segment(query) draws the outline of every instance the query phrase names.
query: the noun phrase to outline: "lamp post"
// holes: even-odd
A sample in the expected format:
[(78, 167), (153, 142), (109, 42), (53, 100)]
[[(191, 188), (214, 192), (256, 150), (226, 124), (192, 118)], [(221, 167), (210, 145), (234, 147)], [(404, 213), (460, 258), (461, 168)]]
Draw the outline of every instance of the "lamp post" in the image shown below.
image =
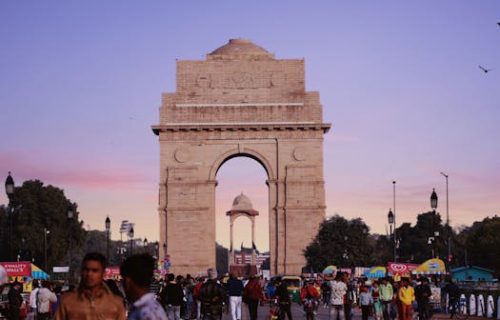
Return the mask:
[(5, 181), (5, 189), (8, 199), (9, 200), (7, 209), (9, 222), (9, 246), (8, 257), (10, 261), (12, 259), (13, 247), (13, 241), (12, 237), (13, 229), (13, 221), (11, 203), (11, 199), (14, 193), (15, 187), (14, 181), (11, 175), (11, 174), (10, 170), (7, 177)]
[(47, 273), (47, 265), (48, 267), (47, 258), (47, 235), (50, 234), (50, 230), (49, 230), (46, 228), (44, 228), (44, 269)]
[(72, 252), (72, 223), (75, 215), (73, 206), (69, 203), (67, 210), (67, 218), (69, 226), (69, 230), (68, 245), (69, 260), (68, 265), (68, 282), (71, 281), (71, 276)]
[(429, 241), (432, 246), (432, 258), (436, 257), (434, 256), (435, 252), (436, 232), (438, 236), (439, 234), (440, 233), (433, 229), (435, 228), (434, 222), (436, 214), (436, 211), (438, 203), (438, 199), (437, 192), (436, 194), (434, 187), (430, 197), (430, 201), (431, 207), (433, 211), (432, 218), (432, 226), (431, 224), (433, 234), (430, 238), (429, 236), (428, 244), (429, 243)]
[(129, 231), (128, 230), (128, 235), (130, 242), (130, 255), (134, 254), (133, 253), (133, 243), (134, 233), (134, 229), (132, 225), (131, 224)]
[(154, 243), (154, 251), (155, 249), (154, 253), (156, 260), (158, 259), (159, 255), (159, 243), (160, 242), (156, 241)]
[(396, 240), (394, 236), (395, 226), (393, 231), (394, 219), (394, 214), (392, 211), (392, 209), (390, 209), (388, 214), (387, 216), (390, 229), (390, 235), (393, 242), (393, 250), (394, 262), (396, 262)]
[(447, 231), (446, 229), (447, 235), (447, 258), (448, 262), (451, 262), (452, 258), (451, 247), (451, 231), (449, 223), (449, 203), (448, 194), (449, 196), (448, 189), (448, 175), (442, 172), (439, 172), (445, 177), (446, 181), (446, 221)]
[(106, 238), (106, 259), (108, 260), (108, 264), (110, 259), (109, 254), (109, 249), (110, 231), (111, 221), (108, 215), (105, 220)]
[(396, 181), (394, 180), (392, 181), (393, 187), (393, 210), (394, 208), (393, 215), (393, 229), (394, 249), (394, 262), (397, 262), (398, 258), (397, 254), (397, 250), (399, 245), (399, 242), (397, 237), (396, 226)]

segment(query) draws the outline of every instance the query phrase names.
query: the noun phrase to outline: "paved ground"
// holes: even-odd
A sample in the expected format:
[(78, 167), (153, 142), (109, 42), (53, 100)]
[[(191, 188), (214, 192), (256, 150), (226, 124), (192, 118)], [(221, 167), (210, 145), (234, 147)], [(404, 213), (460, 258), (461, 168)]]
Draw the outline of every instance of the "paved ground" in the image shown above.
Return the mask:
[[(294, 303), (292, 306), (292, 312), (293, 320), (305, 320), (305, 315), (302, 309), (302, 307)], [(317, 312), (316, 320), (329, 320), (329, 309), (324, 307), (320, 306)], [(269, 306), (259, 306), (258, 313), (258, 320), (264, 320), (268, 319), (269, 313)], [(437, 313), (432, 316), (432, 320), (449, 320), (449, 314)], [(243, 304), (242, 311), (242, 320), (249, 320), (249, 315), (248, 310), (245, 304)], [(353, 320), (361, 320), (361, 313), (358, 308), (354, 308), (353, 312), (354, 314)], [(477, 317), (469, 316), (468, 319), (471, 320), (481, 320), (488, 319), (485, 317)], [(223, 320), (232, 320), (230, 313), (223, 315)], [(372, 320), (375, 318), (371, 317), (369, 318)], [(416, 320), (416, 314), (414, 318)]]
[[(303, 311), (302, 307), (295, 303), (292, 303), (292, 314), (293, 320), (305, 320), (305, 315)], [(329, 320), (329, 309), (324, 307), (320, 306), (317, 311), (316, 320)], [(258, 320), (264, 320), (268, 319), (270, 307), (267, 305), (263, 306), (259, 306), (258, 313)], [(250, 320), (247, 306), (243, 303), (242, 310), (242, 320)], [(361, 319), (361, 313), (357, 308), (354, 312), (354, 316), (353, 320), (357, 320)], [(223, 315), (223, 320), (232, 320), (230, 313)]]

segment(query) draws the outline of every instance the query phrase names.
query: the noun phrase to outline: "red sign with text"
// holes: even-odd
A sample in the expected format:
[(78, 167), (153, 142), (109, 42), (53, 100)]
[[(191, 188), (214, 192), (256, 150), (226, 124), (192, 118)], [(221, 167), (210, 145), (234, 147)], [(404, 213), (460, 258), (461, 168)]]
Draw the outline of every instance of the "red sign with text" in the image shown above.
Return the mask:
[(30, 262), (0, 262), (0, 265), (6, 270), (9, 277), (23, 276), (27, 276), (30, 277), (32, 273), (31, 264)]
[(120, 278), (120, 267), (116, 266), (110, 266), (105, 269), (105, 273), (104, 278), (107, 279), (116, 279)]

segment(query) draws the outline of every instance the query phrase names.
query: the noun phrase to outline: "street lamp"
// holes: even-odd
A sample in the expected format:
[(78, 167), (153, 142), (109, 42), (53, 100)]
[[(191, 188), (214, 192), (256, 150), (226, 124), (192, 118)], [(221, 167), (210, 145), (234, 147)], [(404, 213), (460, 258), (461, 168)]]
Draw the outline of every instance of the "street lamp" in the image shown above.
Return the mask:
[(72, 236), (72, 222), (74, 218), (75, 214), (73, 206), (69, 203), (67, 210), (67, 218), (69, 226), (69, 230), (68, 245), (69, 246), (68, 250), (69, 254), (68, 273), (68, 283), (71, 279), (71, 273), (72, 253), (72, 240), (71, 242)]
[(148, 253), (148, 242), (147, 238), (144, 238), (143, 243), (144, 252), (147, 253)]
[(394, 180), (392, 181), (393, 187), (393, 210), (394, 208), (393, 215), (393, 219), (392, 217), (393, 225), (393, 230), (394, 248), (394, 262), (397, 262), (397, 252), (399, 245), (399, 241), (397, 237), (396, 224), (396, 181)]
[(14, 181), (11, 175), (11, 174), (10, 170), (8, 173), (8, 177), (6, 178), (5, 185), (5, 190), (8, 197), (10, 201), (10, 199), (14, 192), (15, 186)]
[(47, 235), (50, 234), (50, 230), (49, 230), (46, 228), (44, 228), (44, 270), (45, 272), (49, 271), (47, 269), (48, 264), (47, 261)]
[[(392, 210), (391, 208), (387, 216), (390, 229), (390, 236), (392, 237), (393, 243), (393, 248), (394, 262), (396, 262), (396, 247), (395, 228), (395, 216)], [(394, 229), (393, 231), (393, 227), (394, 225)]]
[(12, 237), (13, 229), (13, 221), (11, 203), (11, 199), (14, 193), (15, 188), (15, 184), (10, 172), (9, 170), (8, 175), (8, 176), (5, 181), (5, 188), (6, 194), (9, 200), (7, 209), (9, 222), (9, 250), (8, 252), (9, 256), (9, 261), (12, 257), (13, 249), (13, 241)]
[(452, 258), (451, 249), (451, 231), (449, 223), (449, 214), (448, 187), (448, 175), (442, 172), (439, 172), (445, 177), (446, 181), (446, 211), (447, 239), (447, 248), (448, 246), (447, 258), (448, 262), (451, 262)]
[(132, 225), (131, 224), (129, 231), (128, 230), (128, 235), (130, 242), (130, 253), (132, 256), (133, 252), (133, 245), (134, 229)]
[(438, 197), (436, 193), (434, 187), (430, 197), (431, 209), (432, 207), (434, 213), (437, 207), (438, 201)]
[(432, 217), (431, 219), (433, 236), (429, 237), (428, 243), (432, 245), (432, 258), (436, 257), (435, 256), (435, 243), (437, 239), (436, 238), (439, 234), (439, 232), (433, 229), (435, 228), (434, 222), (436, 214), (436, 211), (438, 203), (438, 197), (434, 187), (430, 197), (430, 201), (431, 207), (433, 211)]
[(154, 253), (157, 260), (159, 256), (159, 251), (158, 253), (159, 247), (159, 243), (160, 242), (156, 241), (154, 243), (154, 251), (155, 249)]
[(106, 257), (109, 264), (109, 249), (110, 231), (111, 221), (108, 215), (105, 220), (106, 238), (106, 251), (107, 255)]
[(431, 258), (434, 258), (435, 257), (435, 253), (434, 248), (435, 237), (431, 236), (429, 237), (428, 238), (428, 245), (430, 246), (431, 250)]

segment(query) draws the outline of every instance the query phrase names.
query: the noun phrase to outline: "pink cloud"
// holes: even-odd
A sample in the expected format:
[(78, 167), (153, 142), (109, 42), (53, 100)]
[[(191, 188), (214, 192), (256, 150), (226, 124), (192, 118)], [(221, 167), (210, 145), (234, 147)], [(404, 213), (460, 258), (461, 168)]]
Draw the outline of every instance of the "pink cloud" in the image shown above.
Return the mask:
[(19, 183), (24, 180), (39, 179), (47, 184), (52, 184), (61, 187), (73, 187), (87, 189), (132, 188), (151, 184), (150, 179), (145, 172), (137, 172), (136, 168), (128, 167), (121, 163), (106, 166), (102, 163), (93, 163), (84, 159), (80, 159), (73, 160), (65, 166), (60, 162), (50, 161), (40, 161), (40, 158), (20, 154), (4, 153), (0, 153), (0, 161), (3, 171), (11, 171), (17, 183)]

